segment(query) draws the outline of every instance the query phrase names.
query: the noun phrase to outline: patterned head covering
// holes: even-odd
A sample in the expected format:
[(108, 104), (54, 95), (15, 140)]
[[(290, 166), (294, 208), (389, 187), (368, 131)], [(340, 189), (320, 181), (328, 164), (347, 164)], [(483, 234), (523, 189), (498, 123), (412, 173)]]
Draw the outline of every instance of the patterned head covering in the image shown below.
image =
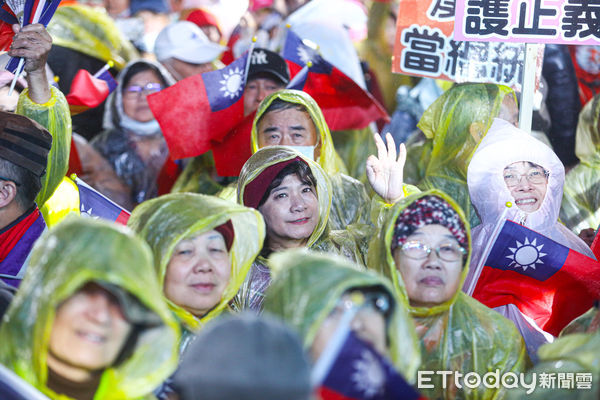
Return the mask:
[(465, 226), (457, 212), (444, 200), (438, 196), (430, 195), (418, 199), (404, 209), (398, 217), (395, 225), (392, 243), (392, 251), (397, 247), (403, 245), (406, 241), (407, 237), (420, 228), (426, 225), (437, 224), (441, 225), (447, 228), (465, 250), (468, 250), (468, 240)]

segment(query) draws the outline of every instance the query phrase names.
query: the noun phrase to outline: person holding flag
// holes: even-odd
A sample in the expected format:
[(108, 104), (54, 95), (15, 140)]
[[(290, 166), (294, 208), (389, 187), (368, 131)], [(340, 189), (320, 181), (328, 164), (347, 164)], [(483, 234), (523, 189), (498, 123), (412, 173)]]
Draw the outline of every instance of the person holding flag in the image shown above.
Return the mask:
[[(496, 119), (474, 154), (468, 169), (468, 186), (472, 202), (482, 222), (473, 232), (473, 254), (470, 273), (463, 288), (467, 293), (511, 319), (517, 325), (527, 344), (530, 355), (534, 357), (539, 346), (552, 340), (570, 321), (590, 308), (598, 292), (593, 289), (598, 283), (600, 269), (590, 248), (558, 220), (560, 205), (563, 197), (564, 167), (554, 152), (546, 145), (504, 120)], [(579, 257), (575, 264), (571, 261), (575, 255)]]
[(476, 399), (487, 398), (502, 398), (507, 393), (499, 384), (497, 388), (481, 385), (475, 388), (457, 387), (455, 379), (447, 379), (447, 385), (436, 371), (451, 371), (463, 374), (474, 372), (482, 376), (489, 371), (501, 375), (508, 372), (521, 372), (525, 369), (528, 359), (523, 340), (514, 326), (506, 319), (465, 294), (460, 289), (469, 269), (471, 251), (469, 226), (464, 214), (455, 201), (441, 191), (433, 190), (408, 196), (391, 207), (382, 207), (378, 219), (386, 222), (370, 242), (367, 261), (369, 267), (392, 280), (396, 294), (407, 303), (408, 310), (414, 321), (420, 342), (422, 361), (419, 371), (430, 371), (431, 387), (422, 391), (425, 395), (433, 399), (446, 398)]
[(278, 253), (268, 263), (276, 276), (266, 294), (264, 310), (282, 319), (298, 332), (306, 349), (313, 361), (312, 384), (321, 399), (418, 399), (416, 392), (407, 382), (414, 382), (420, 362), (420, 351), (414, 325), (406, 309), (406, 304), (394, 294), (394, 289), (388, 280), (372, 272), (361, 270), (356, 265), (341, 257), (310, 252), (303, 249)]

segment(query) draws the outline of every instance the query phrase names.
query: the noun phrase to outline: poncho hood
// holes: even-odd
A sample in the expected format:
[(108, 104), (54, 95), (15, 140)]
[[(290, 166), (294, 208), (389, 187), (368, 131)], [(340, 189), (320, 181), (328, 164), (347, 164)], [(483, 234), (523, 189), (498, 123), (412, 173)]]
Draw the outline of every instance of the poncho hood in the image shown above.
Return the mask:
[(377, 287), (389, 294), (395, 304), (387, 328), (391, 360), (407, 379), (413, 381), (420, 362), (419, 348), (413, 322), (407, 312), (404, 301), (396, 296), (392, 286), (388, 280), (372, 272), (361, 270), (356, 265), (341, 257), (315, 253), (304, 250), (293, 250), (280, 253), (272, 257), (268, 263), (276, 276), (267, 292), (265, 300), (265, 311), (272, 313), (281, 318), (301, 334), (305, 348), (310, 348), (321, 325), (335, 307), (344, 292), (352, 289)]
[(132, 295), (149, 310), (160, 317), (162, 324), (142, 330), (133, 353), (123, 362), (104, 371), (94, 400), (116, 399), (125, 400), (136, 399), (147, 395), (173, 372), (177, 364), (177, 353), (180, 330), (178, 325), (160, 296), (161, 290), (152, 268), (152, 255), (147, 245), (127, 228), (101, 221), (73, 216), (68, 216), (65, 220), (49, 231), (37, 242), (32, 252), (28, 269), (25, 277), (0, 328), (0, 362), (10, 368), (32, 385), (52, 398), (68, 399), (51, 392), (46, 386), (48, 369), (46, 359), (56, 308), (86, 283), (92, 281), (107, 283), (120, 287)]
[(243, 205), (244, 193), (246, 186), (260, 175), (264, 170), (273, 165), (299, 157), (308, 165), (317, 182), (317, 194), (319, 206), (319, 221), (313, 232), (309, 238), (307, 244), (309, 248), (319, 240), (323, 234), (327, 234), (328, 228), (328, 223), (332, 198), (332, 190), (330, 182), (325, 172), (318, 164), (311, 160), (306, 159), (300, 154), (293, 150), (283, 146), (269, 146), (259, 150), (244, 164), (238, 181), (237, 194), (238, 203)]
[(296, 90), (285, 89), (267, 96), (261, 103), (258, 109), (252, 126), (251, 137), (252, 153), (258, 152), (258, 140), (257, 123), (264, 113), (274, 100), (279, 99), (287, 102), (301, 105), (306, 108), (314, 124), (318, 134), (318, 139), (321, 144), (320, 156), (317, 162), (328, 174), (343, 173), (347, 173), (346, 167), (336, 151), (333, 142), (330, 131), (320, 108), (316, 102), (311, 96), (304, 92)]
[(265, 232), (264, 222), (259, 212), (216, 197), (189, 193), (177, 193), (163, 196), (144, 202), (134, 209), (128, 223), (150, 246), (154, 254), (155, 270), (162, 288), (167, 268), (175, 248), (181, 240), (192, 238), (227, 222), (231, 221), (234, 231), (233, 243), (229, 251), (232, 268), (229, 284), (225, 287), (220, 303), (200, 319), (196, 317), (186, 310), (165, 298), (170, 307), (187, 329), (195, 331), (201, 328), (206, 323), (223, 312), (238, 291), (252, 263), (262, 248)]

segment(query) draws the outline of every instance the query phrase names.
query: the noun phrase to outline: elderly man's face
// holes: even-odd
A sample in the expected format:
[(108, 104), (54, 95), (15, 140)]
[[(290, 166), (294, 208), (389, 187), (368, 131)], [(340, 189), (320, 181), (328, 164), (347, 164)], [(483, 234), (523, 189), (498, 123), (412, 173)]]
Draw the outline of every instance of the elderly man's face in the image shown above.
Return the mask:
[(256, 110), (264, 98), (273, 93), (284, 88), (286, 86), (277, 80), (264, 76), (251, 79), (249, 81), (245, 87), (243, 95), (244, 109), (244, 116), (249, 115)]
[(511, 194), (518, 208), (526, 212), (530, 213), (539, 209), (546, 195), (548, 180), (547, 174), (543, 167), (537, 164), (525, 161), (520, 161), (508, 165), (504, 170), (503, 175), (505, 183)]
[[(451, 299), (458, 290), (463, 266), (463, 257), (457, 240), (447, 228), (438, 224), (431, 224), (418, 229), (408, 237), (404, 245), (396, 248), (393, 253), (395, 263), (402, 276), (411, 305), (415, 307), (431, 307), (445, 302)], [(428, 255), (421, 256), (416, 249), (423, 249), (424, 245), (431, 250)]]

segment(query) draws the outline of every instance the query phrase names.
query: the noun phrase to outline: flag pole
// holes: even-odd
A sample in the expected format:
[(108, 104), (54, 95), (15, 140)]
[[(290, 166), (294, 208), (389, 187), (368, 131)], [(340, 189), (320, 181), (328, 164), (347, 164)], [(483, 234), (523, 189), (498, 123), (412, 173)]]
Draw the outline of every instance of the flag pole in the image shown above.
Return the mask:
[(101, 75), (108, 70), (113, 67), (114, 64), (111, 59), (111, 61), (109, 61), (99, 70), (93, 75), (94, 78), (98, 78)]
[(308, 61), (306, 65), (291, 79), (286, 87), (286, 89), (295, 87), (297, 83), (304, 79), (309, 70), (312, 66), (313, 65), (312, 61)]
[(8, 96), (11, 96), (14, 89), (17, 81), (23, 69), (25, 60), (24, 58), (20, 58), (19, 63), (15, 72), (15, 74), (11, 83), (9, 90)]
[(248, 53), (248, 57), (246, 63), (244, 75), (244, 85), (247, 83), (247, 79), (249, 70), (251, 63), (251, 57), (257, 40), (257, 36), (254, 36), (251, 41), (250, 47)]
[(512, 206), (512, 202), (506, 202), (505, 207), (498, 221), (494, 227), (492, 234), (485, 247), (481, 257), (474, 271), (474, 275), (469, 283), (469, 288), (464, 292), (471, 297), (473, 293), (479, 278), (481, 274), (481, 271), (487, 258), (489, 255), (492, 246), (495, 242), (500, 231), (506, 220), (506, 216), (509, 210)]

